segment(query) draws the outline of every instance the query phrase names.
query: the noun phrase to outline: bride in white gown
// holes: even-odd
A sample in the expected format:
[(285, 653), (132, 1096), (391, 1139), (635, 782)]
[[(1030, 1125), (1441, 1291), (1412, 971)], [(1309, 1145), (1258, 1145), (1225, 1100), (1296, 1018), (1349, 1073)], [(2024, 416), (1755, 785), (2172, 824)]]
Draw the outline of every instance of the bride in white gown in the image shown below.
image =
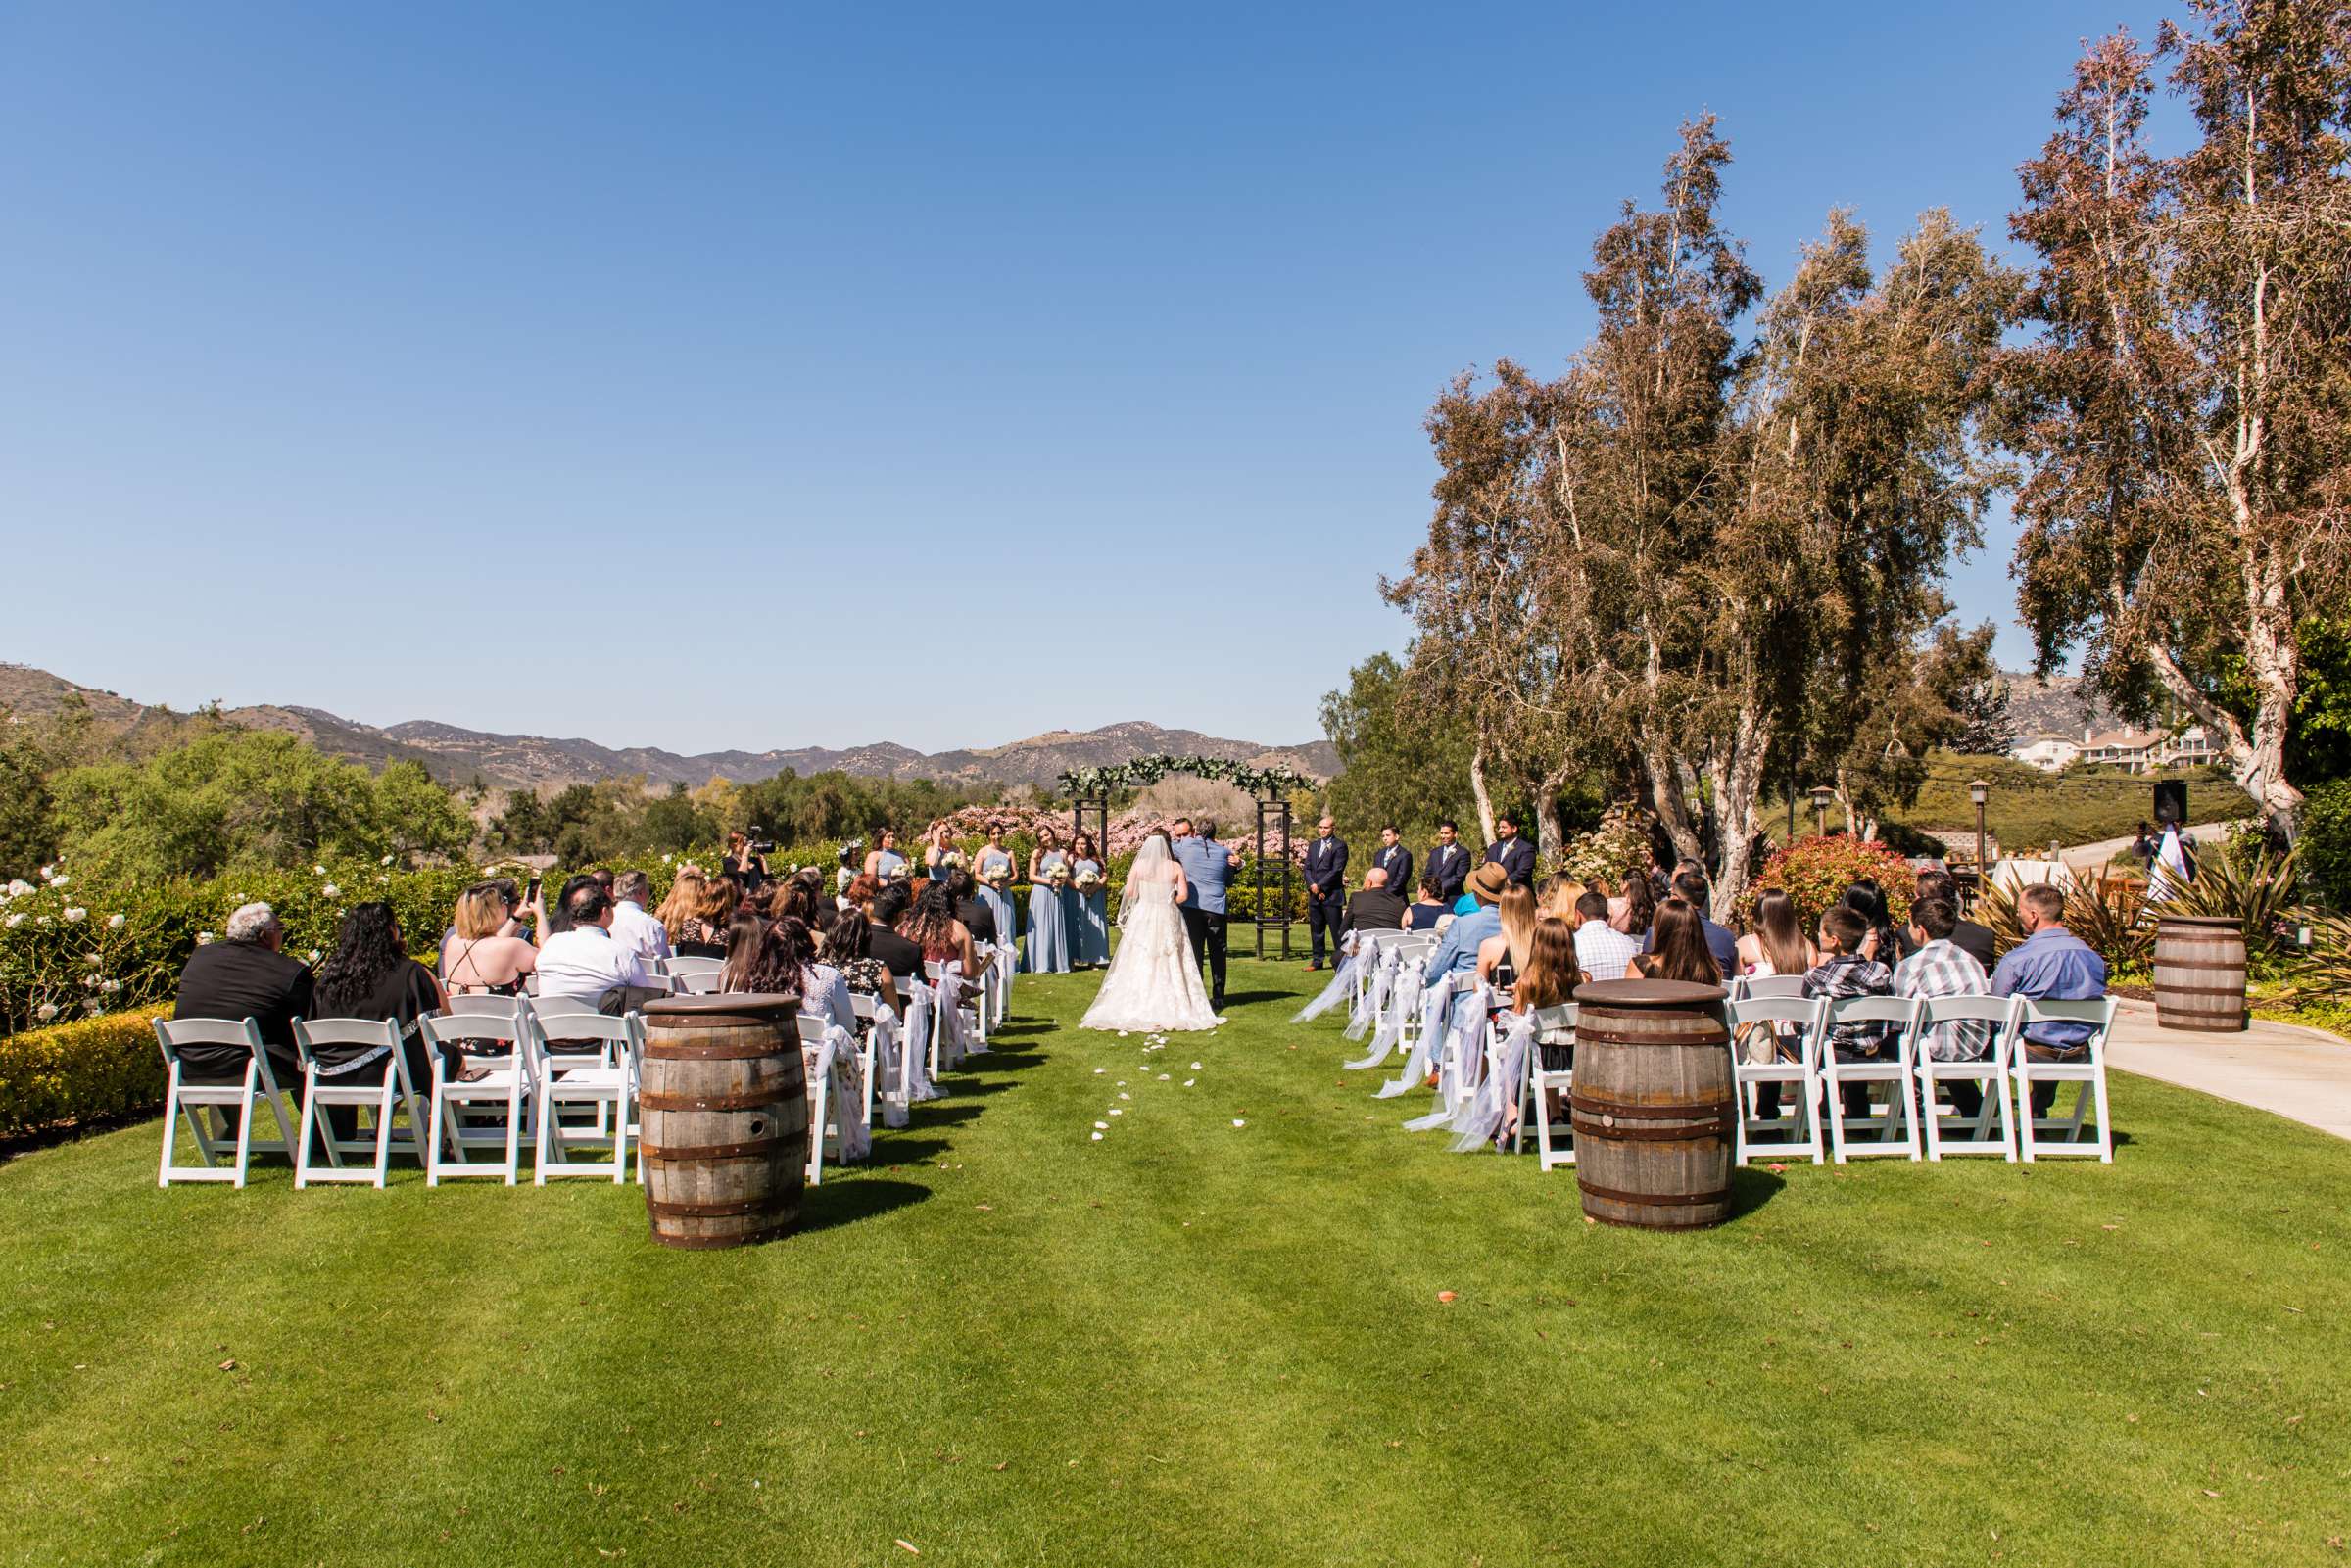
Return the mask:
[(1212, 1011), (1178, 908), (1185, 894), (1185, 874), (1171, 853), (1166, 835), (1155, 832), (1136, 854), (1123, 897), (1119, 919), (1122, 937), (1097, 997), (1080, 1023), (1086, 1029), (1198, 1031), (1212, 1029), (1224, 1022)]

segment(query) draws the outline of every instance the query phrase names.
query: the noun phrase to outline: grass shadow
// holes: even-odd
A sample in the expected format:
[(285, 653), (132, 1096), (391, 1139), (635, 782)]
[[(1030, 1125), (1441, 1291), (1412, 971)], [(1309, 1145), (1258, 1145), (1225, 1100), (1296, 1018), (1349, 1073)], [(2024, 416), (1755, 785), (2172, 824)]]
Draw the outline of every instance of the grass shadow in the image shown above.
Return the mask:
[(799, 1222), (792, 1233), (807, 1234), (860, 1222), (927, 1200), (934, 1195), (929, 1187), (893, 1179), (883, 1178), (834, 1181), (804, 1190)]
[(945, 1139), (919, 1136), (900, 1136), (898, 1132), (886, 1129), (876, 1129), (874, 1152), (864, 1168), (872, 1168), (878, 1165), (901, 1165), (927, 1163), (953, 1150), (953, 1143)]
[(1784, 1178), (1753, 1166), (1744, 1166), (1735, 1170), (1732, 1177), (1729, 1219), (1735, 1220), (1756, 1212), (1780, 1192), (1787, 1184)]
[(1313, 997), (1298, 993), (1271, 990), (1228, 991), (1224, 1000), (1226, 1007), (1230, 1007), (1266, 1001), (1293, 1001), (1302, 1006)]

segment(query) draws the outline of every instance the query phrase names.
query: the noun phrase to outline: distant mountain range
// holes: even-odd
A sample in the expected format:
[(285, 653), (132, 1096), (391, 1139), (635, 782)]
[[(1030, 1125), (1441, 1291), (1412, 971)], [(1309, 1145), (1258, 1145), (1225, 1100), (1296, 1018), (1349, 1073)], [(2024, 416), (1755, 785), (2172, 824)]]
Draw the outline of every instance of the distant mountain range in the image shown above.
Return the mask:
[(2044, 736), (2080, 740), (2085, 728), (2102, 732), (2116, 728), (2118, 722), (2111, 711), (2084, 692), (2079, 676), (2054, 676), (2043, 680), (2028, 675), (2003, 675), (2009, 694), (2009, 714), (2017, 739), (2021, 742)]
[[(1132, 721), (1086, 732), (1052, 732), (998, 746), (929, 754), (888, 740), (840, 750), (818, 747), (683, 755), (654, 747), (612, 748), (585, 739), (483, 733), (425, 719), (380, 729), (311, 707), (258, 705), (222, 710), (231, 724), (297, 733), (325, 752), (380, 768), (393, 760), (415, 759), (446, 784), (464, 784), (476, 779), (498, 787), (554, 787), (605, 778), (643, 775), (649, 783), (698, 785), (717, 776), (747, 784), (791, 769), (802, 775), (837, 770), (859, 776), (1050, 786), (1065, 769), (1112, 764), (1152, 753), (1198, 754), (1261, 765), (1280, 763), (1320, 779), (1337, 772), (1337, 753), (1326, 739), (1280, 747)], [(164, 711), (26, 666), (0, 663), (0, 707), (25, 716), (47, 713), (77, 691), (100, 723), (126, 731), (161, 720)]]

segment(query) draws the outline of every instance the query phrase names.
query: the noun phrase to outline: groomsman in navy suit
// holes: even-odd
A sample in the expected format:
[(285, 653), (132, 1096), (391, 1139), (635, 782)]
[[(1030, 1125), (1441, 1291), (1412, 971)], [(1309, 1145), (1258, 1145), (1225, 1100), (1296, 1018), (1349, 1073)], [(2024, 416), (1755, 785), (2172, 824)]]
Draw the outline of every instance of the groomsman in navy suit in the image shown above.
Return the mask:
[(1486, 848), (1485, 863), (1501, 864), (1511, 883), (1531, 889), (1537, 857), (1535, 847), (1517, 834), (1517, 824), (1511, 817), (1498, 815), (1496, 819), (1497, 841)]
[(1439, 824), (1437, 845), (1431, 849), (1426, 869), (1428, 876), (1437, 882), (1439, 900), (1450, 907), (1461, 899), (1471, 866), (1468, 850), (1458, 842), (1458, 827), (1452, 820), (1445, 820)]
[(1385, 885), (1388, 890), (1410, 901), (1415, 885), (1412, 879), (1414, 857), (1411, 851), (1401, 844), (1398, 830), (1391, 825), (1381, 828), (1382, 848), (1374, 855), (1374, 866), (1387, 874)]
[(1327, 930), (1335, 964), (1335, 948), (1344, 926), (1348, 846), (1335, 836), (1333, 820), (1325, 815), (1318, 823), (1318, 836), (1308, 847), (1305, 862), (1310, 931), (1310, 970), (1321, 969), (1325, 955), (1325, 934)]

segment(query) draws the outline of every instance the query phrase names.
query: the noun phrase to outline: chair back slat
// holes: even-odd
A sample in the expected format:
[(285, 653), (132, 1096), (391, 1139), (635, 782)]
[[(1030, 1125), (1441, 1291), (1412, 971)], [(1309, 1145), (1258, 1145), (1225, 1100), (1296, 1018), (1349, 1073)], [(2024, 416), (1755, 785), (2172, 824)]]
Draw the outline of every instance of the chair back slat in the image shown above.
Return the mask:
[(255, 1020), (172, 1019), (157, 1019), (154, 1023), (160, 1039), (168, 1050), (192, 1044), (245, 1046), (260, 1050), (263, 1045)]

